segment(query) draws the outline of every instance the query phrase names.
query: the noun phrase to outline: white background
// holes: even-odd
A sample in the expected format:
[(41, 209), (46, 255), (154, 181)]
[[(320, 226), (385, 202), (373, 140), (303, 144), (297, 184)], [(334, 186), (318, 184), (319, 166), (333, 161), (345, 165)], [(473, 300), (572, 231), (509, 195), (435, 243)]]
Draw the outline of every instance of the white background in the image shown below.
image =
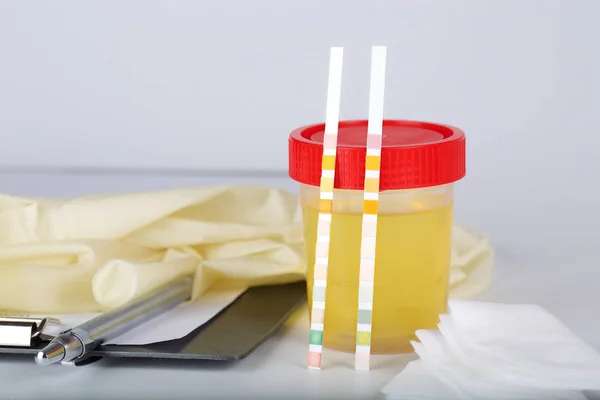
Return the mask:
[(600, 168), (595, 154), (600, 142), (596, 132), (600, 122), (599, 0), (256, 0), (182, 1), (133, 0), (121, 1), (0, 1), (0, 166), (48, 166), (71, 167), (286, 170), (287, 164), (287, 135), (294, 127), (323, 120), (329, 46), (345, 46), (342, 118), (365, 118), (367, 114), (370, 45), (388, 45), (388, 73), (385, 114), (387, 118), (419, 119), (453, 124), (465, 128), (469, 143), (469, 175), (493, 178), (508, 175), (515, 179), (567, 179), (576, 173), (581, 184)]

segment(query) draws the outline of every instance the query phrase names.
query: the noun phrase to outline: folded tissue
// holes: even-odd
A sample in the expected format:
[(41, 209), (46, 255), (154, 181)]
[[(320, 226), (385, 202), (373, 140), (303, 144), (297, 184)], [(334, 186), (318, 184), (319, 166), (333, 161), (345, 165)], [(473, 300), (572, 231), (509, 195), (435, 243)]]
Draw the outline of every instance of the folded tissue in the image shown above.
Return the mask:
[(390, 399), (562, 399), (586, 399), (583, 390), (595, 391), (600, 390), (600, 354), (580, 339), (551, 314), (539, 306), (498, 304), (453, 299), (449, 304), (449, 313), (440, 317), (439, 330), (422, 330), (417, 332), (418, 341), (412, 344), (419, 359), (413, 361), (381, 391)]
[[(255, 285), (285, 283), (304, 279), (306, 268), (303, 257), (302, 214), (297, 195), (273, 188), (258, 186), (227, 186), (182, 189), (141, 193), (99, 195), (68, 199), (22, 198), (0, 194), (0, 312), (17, 312), (57, 314), (99, 312), (116, 307), (178, 276), (195, 273), (194, 300), (211, 287), (242, 288)], [(452, 251), (451, 282), (451, 298), (465, 298), (485, 287), (489, 284), (493, 255), (486, 238), (455, 226)]]

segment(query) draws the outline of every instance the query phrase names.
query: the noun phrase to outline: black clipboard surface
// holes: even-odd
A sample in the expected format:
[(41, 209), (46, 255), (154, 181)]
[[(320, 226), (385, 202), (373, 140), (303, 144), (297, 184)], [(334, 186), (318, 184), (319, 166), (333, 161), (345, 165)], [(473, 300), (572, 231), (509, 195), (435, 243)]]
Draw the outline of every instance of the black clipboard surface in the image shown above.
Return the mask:
[[(231, 304), (210, 320), (182, 338), (173, 340), (143, 345), (108, 345), (100, 347), (90, 355), (89, 361), (95, 361), (103, 357), (172, 359), (205, 360), (220, 360), (229, 361), (243, 359), (280, 328), (297, 307), (306, 301), (306, 290), (305, 281), (287, 284), (254, 287), (247, 290)], [(37, 346), (26, 348), (0, 347), (0, 353), (31, 355), (35, 354), (47, 343), (41, 343)]]

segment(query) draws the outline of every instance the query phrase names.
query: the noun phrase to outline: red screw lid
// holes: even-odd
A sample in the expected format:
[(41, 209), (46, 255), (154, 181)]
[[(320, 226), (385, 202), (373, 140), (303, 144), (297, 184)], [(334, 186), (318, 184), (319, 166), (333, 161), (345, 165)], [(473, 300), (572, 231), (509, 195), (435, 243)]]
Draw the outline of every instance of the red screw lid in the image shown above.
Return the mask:
[[(383, 126), (382, 148), (380, 172), (380, 191), (437, 186), (454, 182), (464, 177), (466, 171), (465, 160), (465, 136), (462, 130), (451, 126), (415, 121), (385, 120)], [(363, 190), (364, 186), (367, 128), (368, 121), (363, 120), (355, 121), (340, 121), (338, 131), (338, 142), (336, 157), (336, 171), (334, 187), (338, 189)], [(324, 124), (317, 124), (299, 128), (291, 132), (289, 140), (289, 176), (300, 183), (316, 186), (320, 184), (324, 129)]]

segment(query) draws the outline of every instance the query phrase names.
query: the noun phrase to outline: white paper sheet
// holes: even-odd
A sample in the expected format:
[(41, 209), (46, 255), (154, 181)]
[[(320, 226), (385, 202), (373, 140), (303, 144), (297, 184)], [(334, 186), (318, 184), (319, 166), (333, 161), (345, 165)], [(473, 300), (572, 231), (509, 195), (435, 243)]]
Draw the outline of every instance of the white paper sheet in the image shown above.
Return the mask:
[[(157, 317), (106, 343), (107, 344), (130, 345), (140, 345), (159, 342), (181, 338), (208, 321), (238, 298), (246, 289), (213, 289), (208, 291), (194, 302), (180, 306), (173, 310)], [(72, 328), (98, 315), (93, 314), (74, 314), (52, 315), (60, 320), (64, 330)]]

